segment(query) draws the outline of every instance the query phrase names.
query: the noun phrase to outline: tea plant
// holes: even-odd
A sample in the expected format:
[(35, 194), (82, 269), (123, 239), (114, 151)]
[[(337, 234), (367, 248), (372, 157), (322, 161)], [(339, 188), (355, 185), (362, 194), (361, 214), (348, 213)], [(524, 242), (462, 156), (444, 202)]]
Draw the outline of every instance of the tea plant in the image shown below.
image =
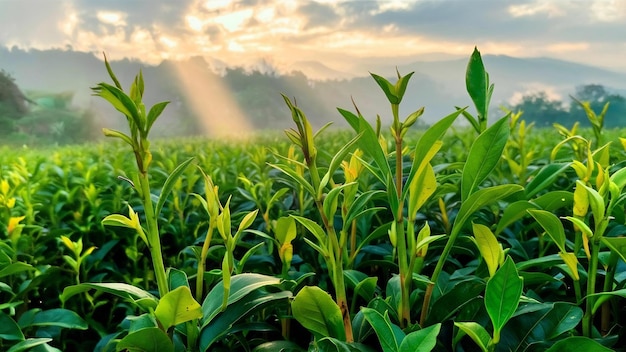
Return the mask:
[[(353, 342), (351, 321), (344, 278), (344, 260), (347, 248), (347, 232), (341, 229), (339, 237), (333, 223), (340, 196), (344, 195), (344, 204), (348, 202), (345, 197), (349, 189), (355, 183), (346, 183), (340, 186), (333, 186), (333, 175), (340, 166), (343, 159), (358, 140), (360, 136), (355, 137), (333, 156), (325, 172), (318, 169), (317, 152), (311, 125), (303, 112), (286, 97), (283, 97), (291, 112), (293, 121), (298, 128), (286, 131), (288, 138), (301, 149), (304, 159), (304, 165), (308, 169), (309, 181), (288, 164), (279, 164), (274, 166), (297, 181), (313, 198), (323, 224), (323, 228), (308, 218), (300, 217), (294, 218), (310, 231), (314, 236), (317, 243), (305, 239), (325, 260), (334, 287), (336, 298), (336, 303), (340, 310), (344, 328), (344, 333), (340, 336), (348, 342)], [(331, 185), (331, 190), (325, 195), (327, 185)], [(285, 159), (292, 164), (298, 161), (291, 159)], [(356, 209), (357, 213), (363, 209)]]

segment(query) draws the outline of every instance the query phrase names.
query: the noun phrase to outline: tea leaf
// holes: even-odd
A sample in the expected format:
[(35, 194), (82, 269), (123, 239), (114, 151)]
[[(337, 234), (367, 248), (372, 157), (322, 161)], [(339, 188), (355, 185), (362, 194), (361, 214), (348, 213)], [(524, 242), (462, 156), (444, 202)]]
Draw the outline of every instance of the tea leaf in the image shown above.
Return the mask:
[(626, 262), (626, 237), (607, 237), (603, 236), (601, 240), (603, 244), (607, 246), (612, 252), (618, 255), (622, 260)]
[(589, 204), (592, 210), (593, 215), (596, 225), (600, 223), (604, 218), (606, 209), (605, 208), (604, 200), (602, 196), (594, 189), (587, 186), (579, 180), (576, 180), (577, 187), (583, 187), (587, 190), (589, 198)]
[[(36, 313), (32, 321), (27, 326), (51, 326), (71, 329), (88, 330), (88, 323), (76, 313), (67, 309), (57, 308), (41, 311)], [(22, 325), (22, 328), (27, 327)]]
[(359, 117), (355, 114), (347, 110), (341, 108), (337, 108), (338, 111), (344, 118), (354, 130), (358, 131), (359, 127)]
[(49, 348), (51, 347), (46, 343), (53, 340), (50, 338), (27, 338), (27, 339), (16, 344), (7, 350), (7, 352), (13, 352), (32, 351), (34, 347), (41, 346), (45, 346)]
[(408, 334), (402, 341), (400, 345), (399, 352), (429, 352), (433, 350), (437, 343), (437, 337), (439, 333), (441, 327), (441, 323), (437, 323), (437, 324), (429, 326), (420, 330), (414, 331)]
[[(416, 174), (430, 162), (441, 146), (437, 141), (441, 140), (446, 132), (463, 110), (454, 112), (443, 118), (426, 130), (417, 143), (414, 152), (413, 162), (408, 176), (407, 177), (406, 183), (410, 185)], [(408, 187), (405, 187), (403, 191), (403, 199), (405, 199), (408, 191)]]
[(117, 88), (122, 89), (122, 87), (120, 83), (114, 73), (108, 61), (105, 53), (103, 51), (103, 53), (105, 64), (106, 69), (110, 77), (114, 83)]
[(127, 135), (119, 131), (114, 130), (106, 128), (101, 129), (106, 137), (110, 137), (119, 138), (131, 146), (134, 146), (134, 143), (132, 139)]
[(161, 102), (156, 104), (151, 107), (147, 116), (147, 123), (145, 133), (149, 133), (149, 132), (157, 118), (159, 117), (165, 108), (169, 103), (168, 101), (164, 101), (166, 102)]
[(369, 301), (373, 298), (376, 292), (378, 277), (367, 277), (354, 286), (354, 291), (355, 295), (361, 296), (364, 300)]
[(408, 83), (414, 72), (410, 72), (410, 73), (404, 76), (401, 76), (397, 69), (396, 69), (398, 80), (395, 85), (396, 92), (398, 99), (398, 104), (400, 103), (405, 93)]
[(503, 333), (499, 348), (509, 351), (523, 351), (538, 342), (552, 341), (569, 332), (576, 328), (582, 319), (583, 313), (582, 309), (573, 304), (564, 302), (554, 302), (556, 303), (533, 304), (526, 305), (527, 310), (519, 309), (507, 325), (507, 329)]
[(397, 326), (391, 323), (387, 311), (384, 315), (372, 308), (361, 308), (362, 311), (365, 317), (376, 333), (379, 339), (383, 352), (396, 352), (400, 351), (400, 346), (405, 336), (404, 332)]
[(488, 268), (489, 273), (491, 278), (495, 274), (501, 259), (503, 259), (504, 253), (502, 248), (495, 236), (488, 227), (480, 224), (473, 224), (473, 229), (474, 237), (480, 252)]
[(106, 217), (102, 220), (102, 224), (106, 226), (116, 226), (129, 228), (134, 229), (136, 229), (136, 225), (132, 220), (125, 216), (120, 214), (111, 214)]
[(592, 294), (587, 296), (587, 300), (588, 299), (594, 298), (593, 304), (592, 311), (594, 314), (602, 305), (606, 301), (613, 297), (617, 297), (626, 298), (626, 289), (620, 289), (613, 291), (603, 292)]
[(576, 187), (574, 191), (574, 198), (573, 215), (578, 217), (582, 217), (586, 216), (588, 211), (589, 205), (589, 200), (588, 193), (585, 188), (581, 187)]
[(3, 312), (0, 312), (0, 339), (5, 340), (14, 340), (21, 341), (25, 339), (23, 332), (19, 326), (10, 316)]
[[(462, 114), (471, 125), (474, 129), (476, 131), (480, 133), (481, 129), (482, 130), (480, 122), (470, 113), (463, 109)], [(460, 107), (456, 106), (454, 108), (460, 111), (461, 109)]]
[(568, 216), (566, 217), (562, 217), (572, 222), (583, 234), (589, 238), (593, 237), (593, 232), (589, 227), (582, 219)]
[[(415, 247), (415, 251), (416, 253), (420, 252), (421, 249), (433, 242), (446, 237), (445, 235), (431, 235), (427, 237), (426, 237), (418, 242)], [(424, 226), (420, 232), (420, 236), (423, 230), (429, 228), (425, 226)]]
[(373, 197), (378, 196), (384, 193), (383, 191), (379, 190), (370, 190), (360, 194), (352, 204), (347, 213), (346, 219), (346, 223), (350, 223), (361, 216), (370, 212), (374, 212), (383, 209), (382, 207), (366, 207)]
[(374, 79), (380, 88), (382, 89), (388, 100), (392, 104), (399, 104), (401, 99), (397, 91), (396, 86), (392, 85), (388, 80), (380, 76), (373, 73), (369, 73)]
[(529, 209), (528, 212), (542, 227), (558, 247), (560, 251), (564, 253), (566, 252), (565, 243), (565, 235), (563, 225), (557, 216), (550, 212), (542, 210), (537, 210)]
[(72, 297), (76, 295), (93, 289), (112, 294), (135, 303), (142, 302), (139, 306), (146, 310), (149, 307), (155, 309), (158, 303), (158, 299), (148, 292), (134, 286), (122, 283), (82, 283), (82, 284), (65, 287), (62, 294), (59, 297), (62, 303), (66, 302)]
[(544, 210), (553, 212), (558, 209), (571, 206), (574, 196), (572, 192), (564, 191), (551, 191), (540, 196), (534, 199), (533, 202), (534, 203)]
[(306, 286), (296, 295), (291, 305), (293, 316), (298, 322), (312, 333), (318, 339), (325, 337), (333, 337), (345, 341), (345, 332), (343, 324), (343, 320), (340, 309), (332, 299), (328, 293), (315, 286)]
[(526, 186), (525, 193), (527, 199), (529, 199), (535, 195), (549, 186), (554, 184), (555, 180), (564, 172), (571, 166), (571, 163), (551, 163), (541, 168), (539, 171)]
[(340, 186), (334, 187), (326, 196), (323, 202), (323, 210), (325, 215), (327, 219), (331, 220), (334, 218), (338, 205), (338, 199), (343, 189), (352, 185), (357, 184), (354, 182), (350, 182), (352, 183), (347, 183)]
[(311, 184), (303, 177), (290, 167), (286, 165), (280, 164), (275, 164), (267, 163), (272, 167), (282, 172), (297, 182), (299, 186), (303, 187), (309, 194), (314, 195), (317, 193)]
[(462, 312), (467, 310), (478, 300), (480, 303), (476, 310), (481, 309), (484, 304), (482, 296), (485, 289), (485, 281), (475, 276), (471, 276), (466, 279), (455, 283), (454, 286), (437, 298), (433, 304), (427, 320), (425, 324), (434, 324), (438, 322), (445, 321), (453, 319)]
[(20, 262), (14, 262), (16, 263), (12, 263), (5, 266), (0, 269), (0, 278), (27, 271), (31, 271), (36, 270), (32, 265), (26, 263)]
[(476, 108), (479, 115), (479, 121), (487, 121), (488, 108), (493, 88), (493, 86), (489, 86), (489, 76), (486, 71), (479, 51), (475, 47), (467, 66), (466, 75), (466, 89), (475, 105)]
[(165, 330), (166, 330), (173, 326), (195, 319), (200, 319), (202, 316), (202, 310), (200, 305), (193, 297), (188, 286), (181, 286), (169, 292), (159, 300), (159, 302), (155, 310), (155, 315)]
[(494, 327), (494, 342), (498, 343), (500, 332), (503, 327), (512, 316), (518, 306), (523, 287), (523, 279), (519, 276), (512, 259), (508, 257), (500, 268), (496, 273), (488, 282), (485, 291), (485, 307)]
[(574, 253), (570, 253), (560, 252), (559, 254), (565, 263), (570, 272), (571, 277), (576, 281), (580, 281), (580, 277), (578, 271), (578, 261), (576, 256)]
[(548, 352), (581, 351), (608, 352), (614, 351), (603, 346), (596, 341), (586, 337), (580, 336), (571, 336), (557, 342), (545, 351)]
[[(610, 177), (610, 181), (615, 183), (618, 187), (620, 191), (626, 186), (626, 167), (625, 167), (613, 173)], [(624, 143), (626, 143), (626, 139), (624, 139)]]
[(131, 122), (141, 129), (143, 129), (140, 119), (138, 110), (135, 104), (121, 89), (103, 82), (98, 84), (96, 87), (92, 88), (96, 95), (101, 97), (110, 103), (113, 107), (124, 115)]
[(461, 330), (464, 333), (468, 335), (480, 348), (482, 352), (487, 352), (489, 343), (491, 339), (490, 335), (483, 326), (475, 322), (456, 322), (453, 324)]
[[(253, 291), (262, 287), (272, 285), (276, 285), (280, 283), (280, 279), (278, 278), (265, 275), (249, 273), (235, 275), (231, 278), (230, 287), (227, 304), (230, 305), (240, 300)], [(208, 294), (202, 304), (202, 310), (203, 314), (202, 321), (202, 327), (204, 327), (221, 312), (221, 308), (224, 294), (224, 285), (221, 281)]]
[(320, 183), (320, 188), (318, 191), (318, 197), (321, 193), (331, 179), (333, 175), (345, 157), (356, 143), (358, 142), (362, 134), (363, 133), (359, 133), (342, 147), (333, 157), (328, 167), (327, 171), (324, 175)]
[(481, 189), (473, 193), (466, 201), (462, 203), (454, 223), (453, 228), (460, 228), (455, 231), (460, 231), (460, 229), (474, 212), (486, 205), (507, 197), (523, 190), (522, 186), (509, 184), (500, 185)]
[(289, 243), (296, 238), (296, 226), (294, 218), (289, 216), (279, 217), (274, 227), (275, 236), (278, 241), (281, 245), (284, 244)]
[(414, 178), (409, 186), (410, 190), (408, 208), (410, 218), (415, 218), (420, 208), (421, 208), (437, 189), (437, 182), (435, 173), (429, 162), (421, 174), (419, 174)]
[[(237, 232), (240, 233), (244, 230), (251, 226), (256, 218), (257, 215), (259, 211), (259, 209), (255, 209), (255, 210), (248, 213), (247, 213), (241, 221), (238, 228)], [(237, 236), (235, 242), (239, 241), (238, 240), (238, 237)]]
[(507, 227), (528, 214), (526, 211), (530, 209), (539, 209), (540, 207), (534, 203), (526, 200), (522, 200), (509, 204), (504, 210), (496, 229), (495, 234), (499, 234)]
[(464, 202), (478, 187), (487, 177), (496, 166), (501, 156), (508, 139), (510, 128), (506, 118), (502, 118), (478, 136), (471, 147), (464, 167), (462, 172), (461, 187), (461, 198)]
[(309, 219), (303, 217), (292, 215), (292, 217), (300, 223), (310, 231), (317, 239), (318, 243), (323, 244), (327, 243), (327, 236), (325, 232), (320, 225)]
[(157, 327), (150, 327), (148, 328), (144, 328), (130, 333), (121, 340), (116, 346), (116, 350), (119, 351), (126, 350), (135, 352), (152, 351), (173, 352), (175, 351), (173, 343), (165, 332)]
[(186, 169), (191, 163), (195, 158), (191, 157), (180, 164), (176, 168), (168, 177), (163, 185), (161, 192), (155, 207), (155, 215), (157, 218), (159, 217), (164, 204), (167, 198), (172, 191), (174, 187), (176, 182), (181, 176)]

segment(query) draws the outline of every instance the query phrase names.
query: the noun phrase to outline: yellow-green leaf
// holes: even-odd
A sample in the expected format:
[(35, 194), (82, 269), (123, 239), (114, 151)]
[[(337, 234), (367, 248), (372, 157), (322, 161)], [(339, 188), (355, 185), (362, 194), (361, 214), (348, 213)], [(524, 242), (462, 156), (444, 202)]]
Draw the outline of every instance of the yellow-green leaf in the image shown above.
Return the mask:
[(566, 253), (560, 252), (559, 254), (571, 272), (572, 277), (575, 281), (579, 281), (580, 279), (577, 266), (578, 265), (578, 261), (576, 255), (573, 253)]
[(166, 330), (171, 327), (195, 319), (200, 319), (202, 316), (202, 310), (200, 305), (193, 297), (188, 286), (179, 286), (179, 287), (169, 292), (160, 299), (155, 311), (155, 315), (161, 324)]
[(480, 224), (472, 224), (474, 236), (477, 245), (482, 257), (486, 264), (489, 272), (491, 278), (496, 272), (501, 259), (503, 256), (503, 250), (492, 231), (487, 226)]
[(573, 212), (574, 216), (583, 217), (587, 215), (589, 204), (588, 193), (585, 188), (581, 187), (576, 187), (574, 191), (574, 197)]

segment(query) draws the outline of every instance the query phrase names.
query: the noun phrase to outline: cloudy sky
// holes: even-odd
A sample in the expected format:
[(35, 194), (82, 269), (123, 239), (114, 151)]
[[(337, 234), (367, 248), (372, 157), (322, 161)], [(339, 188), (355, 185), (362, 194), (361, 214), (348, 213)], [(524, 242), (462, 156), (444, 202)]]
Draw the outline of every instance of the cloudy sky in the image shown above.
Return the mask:
[(337, 70), (349, 70), (355, 60), (365, 58), (403, 61), (433, 53), (468, 57), (475, 45), (485, 54), (502, 54), (520, 57), (546, 56), (605, 67), (626, 72), (626, 0), (258, 0), (53, 0), (0, 0), (0, 45), (24, 48), (65, 48), (96, 53), (104, 51), (112, 58), (132, 57), (155, 64), (164, 59), (175, 59), (198, 55), (222, 61), (232, 65), (247, 65), (264, 62), (276, 67), (288, 67), (298, 61), (319, 61)]

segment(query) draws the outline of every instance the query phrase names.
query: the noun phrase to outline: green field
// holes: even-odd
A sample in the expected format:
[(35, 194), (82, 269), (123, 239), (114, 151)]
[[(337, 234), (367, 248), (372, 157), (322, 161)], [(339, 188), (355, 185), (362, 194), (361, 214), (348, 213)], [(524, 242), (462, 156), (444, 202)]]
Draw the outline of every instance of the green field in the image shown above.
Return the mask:
[(142, 106), (143, 80), (139, 75), (126, 94), (116, 82), (99, 84), (94, 92), (109, 101), (129, 121), (128, 133), (105, 130), (114, 140), (101, 144), (36, 149), (1, 147), (0, 153), (0, 349), (11, 351), (432, 351), (508, 351), (617, 350), (626, 344), (623, 309), (626, 292), (626, 190), (626, 129), (605, 130), (601, 112), (587, 111), (591, 129), (570, 126), (536, 129), (518, 112), (488, 118), (490, 84), (477, 51), (468, 63), (468, 92), (475, 106), (455, 111), (424, 130), (411, 129), (422, 110), (401, 119), (397, 113), (410, 75), (398, 77), (398, 84), (372, 74), (390, 103), (393, 124), (383, 127), (353, 109), (338, 111), (352, 129), (313, 131), (304, 112), (285, 96), (285, 116), (293, 118), (294, 128), (285, 132), (232, 140), (182, 139), (149, 141), (149, 131), (165, 104), (152, 108)]

